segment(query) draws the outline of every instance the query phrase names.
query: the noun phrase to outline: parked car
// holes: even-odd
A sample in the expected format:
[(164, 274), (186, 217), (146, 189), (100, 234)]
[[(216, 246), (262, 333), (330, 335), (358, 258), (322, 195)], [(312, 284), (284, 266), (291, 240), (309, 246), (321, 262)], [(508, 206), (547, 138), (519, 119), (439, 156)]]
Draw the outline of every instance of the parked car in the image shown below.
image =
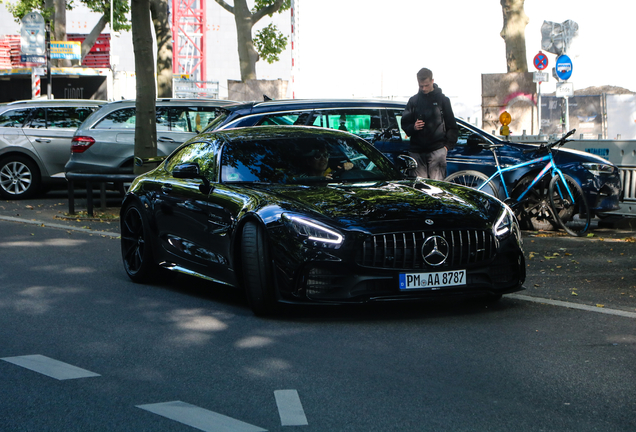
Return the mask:
[(0, 196), (4, 199), (19, 199), (28, 198), (50, 184), (64, 181), (64, 167), (69, 158), (71, 141), (74, 132), (87, 117), (107, 101), (93, 100), (56, 100), (39, 99), (13, 102), (0, 106)]
[[(375, 147), (395, 162), (400, 154), (407, 154), (409, 146), (409, 139), (401, 128), (400, 120), (406, 103), (398, 101), (361, 99), (357, 100), (277, 100), (237, 104), (223, 107), (216, 118), (207, 126), (206, 131), (221, 130), (238, 127), (287, 124), (317, 126), (349, 131), (373, 143)], [(620, 208), (621, 182), (618, 168), (612, 163), (598, 156), (562, 147), (555, 156), (555, 162), (582, 187), (592, 211), (600, 216)], [(533, 148), (533, 144), (521, 144), (504, 141), (461, 119), (457, 119), (459, 130), (458, 144), (447, 154), (447, 171), (448, 175), (461, 170), (476, 170), (490, 175), (495, 172), (495, 162), (491, 152), (474, 144), (485, 140), (502, 145), (497, 151), (502, 166), (516, 164), (533, 159), (536, 155), (522, 151)], [(530, 165), (505, 175), (507, 185), (515, 185), (535, 177), (542, 165)], [(551, 229), (550, 223), (532, 218), (524, 228)]]
[[(254, 313), (270, 313), (276, 303), (360, 303), (376, 301), (407, 301), (449, 295), (485, 296), (492, 300), (521, 289), (526, 274), (520, 229), (512, 212), (504, 203), (482, 192), (451, 183), (406, 177), (381, 153), (354, 134), (314, 127), (265, 126), (220, 131), (199, 135), (176, 150), (154, 170), (136, 178), (121, 207), (121, 251), (125, 271), (134, 282), (147, 283), (161, 276), (161, 269), (187, 273), (219, 284), (244, 288)], [(332, 166), (320, 174), (307, 174), (304, 168), (319, 160)]]
[[(133, 173), (134, 145), (136, 110), (134, 100), (122, 100), (108, 103), (88, 118), (76, 132), (70, 148), (71, 153), (65, 168), (66, 172), (105, 174)], [(167, 156), (181, 144), (203, 130), (216, 115), (218, 107), (234, 102), (230, 101), (211, 99), (161, 99), (156, 101), (157, 156)]]

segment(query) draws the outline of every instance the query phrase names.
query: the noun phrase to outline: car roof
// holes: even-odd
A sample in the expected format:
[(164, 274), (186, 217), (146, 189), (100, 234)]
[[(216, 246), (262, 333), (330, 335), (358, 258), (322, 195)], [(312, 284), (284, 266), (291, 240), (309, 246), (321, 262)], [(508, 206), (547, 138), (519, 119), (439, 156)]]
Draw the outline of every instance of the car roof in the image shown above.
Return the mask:
[[(170, 105), (197, 104), (210, 104), (216, 106), (220, 106), (236, 104), (238, 102), (229, 100), (206, 98), (160, 98), (156, 100), (156, 104), (166, 105)], [(135, 105), (136, 101), (135, 99), (122, 99), (124, 100), (118, 100), (109, 102), (106, 104), (110, 106), (125, 105)]]
[(253, 126), (233, 129), (219, 130), (199, 136), (205, 139), (211, 139), (220, 138), (226, 141), (249, 141), (258, 140), (262, 141), (273, 140), (284, 138), (296, 138), (319, 137), (332, 136), (335, 138), (346, 138), (361, 139), (353, 134), (338, 130), (311, 126), (271, 125), (265, 126)]
[(109, 102), (104, 100), (84, 99), (33, 99), (31, 100), (22, 100), (10, 102), (5, 105), (1, 105), (1, 107), (10, 107), (22, 105), (45, 106), (60, 106), (95, 105), (100, 106)]
[(403, 108), (406, 103), (405, 101), (399, 101), (383, 99), (282, 99), (278, 100), (255, 101), (231, 104), (223, 108), (232, 111), (248, 110), (252, 113), (278, 111), (294, 109), (329, 108), (362, 107), (376, 106), (380, 107), (393, 106)]

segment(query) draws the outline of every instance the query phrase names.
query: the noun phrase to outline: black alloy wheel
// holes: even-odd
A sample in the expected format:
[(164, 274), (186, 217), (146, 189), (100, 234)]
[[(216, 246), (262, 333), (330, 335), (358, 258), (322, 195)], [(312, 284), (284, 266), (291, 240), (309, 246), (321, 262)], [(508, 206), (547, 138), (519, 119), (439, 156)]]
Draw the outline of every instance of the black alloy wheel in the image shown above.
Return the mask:
[(274, 312), (274, 299), (272, 281), (272, 267), (269, 258), (269, 252), (265, 236), (264, 229), (256, 223), (252, 222), (247, 222), (244, 227), (241, 242), (242, 261), (244, 272), (244, 283), (247, 297), (250, 307), (255, 315), (266, 315)]
[(159, 270), (158, 266), (154, 263), (153, 256), (149, 239), (149, 229), (141, 209), (137, 203), (129, 205), (124, 211), (121, 221), (121, 249), (123, 262), (125, 270), (132, 281), (138, 283), (144, 283), (153, 281)]

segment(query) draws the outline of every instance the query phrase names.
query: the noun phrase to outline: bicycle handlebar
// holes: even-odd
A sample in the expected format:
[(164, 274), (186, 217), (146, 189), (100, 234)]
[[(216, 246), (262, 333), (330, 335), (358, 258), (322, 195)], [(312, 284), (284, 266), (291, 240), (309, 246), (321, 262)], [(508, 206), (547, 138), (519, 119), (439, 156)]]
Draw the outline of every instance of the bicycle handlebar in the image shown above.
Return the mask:
[(567, 138), (574, 134), (576, 131), (576, 129), (573, 129), (568, 132), (560, 139), (551, 143), (546, 144), (542, 142), (539, 147), (530, 149), (522, 150), (522, 153), (530, 153), (539, 151), (545, 149), (550, 149), (556, 146), (561, 146), (568, 142)]

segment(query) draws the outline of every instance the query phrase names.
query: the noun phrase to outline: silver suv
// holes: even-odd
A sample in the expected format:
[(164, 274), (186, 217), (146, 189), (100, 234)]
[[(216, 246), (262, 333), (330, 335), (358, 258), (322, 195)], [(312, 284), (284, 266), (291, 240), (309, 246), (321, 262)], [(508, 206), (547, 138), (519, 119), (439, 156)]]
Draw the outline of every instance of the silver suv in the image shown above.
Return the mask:
[[(136, 112), (134, 100), (123, 100), (109, 103), (93, 114), (78, 128), (72, 141), (70, 158), (65, 168), (66, 172), (97, 174), (117, 174), (133, 172), (135, 126)], [(161, 99), (156, 102), (157, 156), (167, 156), (182, 143), (198, 134), (216, 117), (219, 107), (233, 103), (229, 101), (210, 99)]]
[(64, 167), (69, 158), (72, 137), (75, 131), (86, 118), (107, 101), (92, 100), (50, 100), (43, 99), (21, 101), (0, 105), (0, 196), (4, 199), (21, 199), (29, 197), (56, 181), (64, 182)]

